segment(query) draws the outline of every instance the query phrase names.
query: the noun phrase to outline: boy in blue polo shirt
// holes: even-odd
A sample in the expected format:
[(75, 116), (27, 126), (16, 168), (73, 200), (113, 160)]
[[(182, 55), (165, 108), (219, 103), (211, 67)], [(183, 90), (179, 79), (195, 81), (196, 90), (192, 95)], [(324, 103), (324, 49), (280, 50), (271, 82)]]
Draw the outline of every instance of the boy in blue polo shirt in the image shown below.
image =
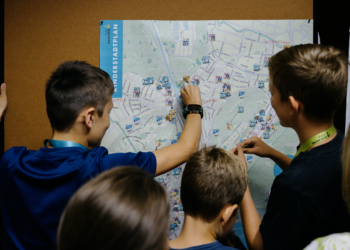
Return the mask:
[[(56, 234), (60, 216), (68, 201), (75, 191), (87, 181), (100, 173), (113, 167), (130, 165), (137, 166), (154, 176), (167, 171), (185, 161), (198, 149), (201, 132), (201, 116), (197, 114), (188, 114), (183, 132), (177, 143), (152, 152), (126, 153), (108, 154), (107, 149), (100, 147), (101, 141), (110, 124), (109, 112), (112, 108), (113, 84), (108, 74), (102, 70), (87, 63), (78, 61), (62, 63), (47, 81), (46, 92), (47, 112), (53, 131), (52, 140), (45, 140), (46, 147), (37, 151), (28, 149), (24, 147), (14, 147), (5, 152), (1, 160), (0, 169), (0, 201), (5, 234), (4, 236), (6, 249), (56, 249)], [(201, 100), (199, 88), (194, 86), (186, 86), (181, 92), (184, 103), (201, 105)]]
[[(341, 191), (342, 170), (341, 161), (341, 151), (343, 139), (343, 134), (333, 126), (333, 114), (342, 102), (346, 94), (348, 58), (344, 53), (334, 48), (325, 46), (308, 44), (291, 47), (284, 50), (271, 57), (268, 64), (270, 75), (271, 104), (280, 120), (282, 126), (293, 128), (299, 137), (300, 145), (293, 160), (267, 145), (256, 137), (249, 138), (233, 149), (245, 161), (243, 153), (255, 154), (262, 157), (269, 157), (279, 165), (284, 171), (274, 179), (265, 216), (261, 221), (253, 202), (249, 189), (245, 193), (241, 206), (241, 216), (247, 242), (250, 249), (301, 249), (308, 245), (313, 239), (334, 233), (350, 231), (350, 216), (347, 212)], [(249, 146), (242, 149), (245, 144)]]

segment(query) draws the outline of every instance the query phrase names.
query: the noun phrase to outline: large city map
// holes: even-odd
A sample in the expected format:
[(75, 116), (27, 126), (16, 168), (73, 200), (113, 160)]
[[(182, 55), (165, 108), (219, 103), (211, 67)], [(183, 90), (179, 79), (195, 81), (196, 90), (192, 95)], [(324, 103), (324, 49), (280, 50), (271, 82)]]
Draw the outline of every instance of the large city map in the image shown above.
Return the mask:
[[(281, 126), (275, 112), (270, 103), (268, 62), (270, 57), (283, 49), (299, 44), (312, 43), (313, 27), (312, 20), (186, 21), (141, 21), (103, 20), (100, 24), (100, 67), (110, 74), (115, 87), (113, 98), (114, 105), (110, 116), (111, 124), (101, 144), (111, 152), (124, 152), (153, 151), (177, 142), (185, 123), (182, 113), (182, 100), (179, 92), (185, 85), (196, 85), (200, 88), (204, 113), (200, 145), (216, 145), (228, 150), (234, 147), (241, 141), (252, 136), (257, 136), (269, 145), (287, 155), (293, 155), (299, 142), (296, 134), (293, 130)], [(274, 177), (278, 170), (272, 160), (251, 155), (246, 155), (248, 164), (249, 184), (253, 199), (260, 216), (264, 215)], [(156, 178), (169, 192), (172, 208), (172, 213), (169, 231), (169, 239), (176, 238), (182, 227), (184, 216), (180, 196), (181, 175), (186, 165), (182, 165)], [(239, 214), (234, 228), (237, 234), (245, 241)]]

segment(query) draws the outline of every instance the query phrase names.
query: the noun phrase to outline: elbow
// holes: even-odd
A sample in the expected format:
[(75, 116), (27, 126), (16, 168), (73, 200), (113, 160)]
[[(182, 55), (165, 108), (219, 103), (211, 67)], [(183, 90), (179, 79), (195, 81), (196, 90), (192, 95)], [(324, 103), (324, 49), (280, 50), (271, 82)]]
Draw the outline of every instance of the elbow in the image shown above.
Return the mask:
[(190, 151), (189, 154), (190, 154), (189, 157), (190, 157), (195, 153), (198, 151), (199, 145), (198, 143), (197, 145), (192, 147), (189, 151)]
[(187, 157), (186, 161), (195, 153), (198, 151), (199, 146), (199, 142), (195, 142), (197, 143), (192, 143), (190, 144), (188, 143), (185, 148), (186, 148), (186, 159)]

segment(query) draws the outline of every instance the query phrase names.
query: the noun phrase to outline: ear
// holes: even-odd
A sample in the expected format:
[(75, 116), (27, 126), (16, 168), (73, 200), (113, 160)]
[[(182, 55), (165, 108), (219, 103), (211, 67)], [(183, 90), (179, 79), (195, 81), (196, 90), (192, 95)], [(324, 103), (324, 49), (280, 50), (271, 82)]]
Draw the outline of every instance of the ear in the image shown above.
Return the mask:
[(301, 101), (296, 100), (293, 96), (289, 96), (289, 100), (291, 105), (290, 115), (293, 116), (299, 113), (300, 111), (300, 109), (302, 105), (300, 102)]
[(95, 108), (91, 107), (89, 108), (87, 108), (84, 113), (86, 114), (84, 114), (85, 120), (85, 124), (87, 128), (91, 129), (93, 124), (96, 112)]
[(231, 205), (230, 204), (226, 206), (222, 209), (224, 210), (222, 215), (222, 219), (221, 222), (223, 227), (228, 223), (231, 217), (236, 215), (238, 210), (238, 206), (237, 204)]

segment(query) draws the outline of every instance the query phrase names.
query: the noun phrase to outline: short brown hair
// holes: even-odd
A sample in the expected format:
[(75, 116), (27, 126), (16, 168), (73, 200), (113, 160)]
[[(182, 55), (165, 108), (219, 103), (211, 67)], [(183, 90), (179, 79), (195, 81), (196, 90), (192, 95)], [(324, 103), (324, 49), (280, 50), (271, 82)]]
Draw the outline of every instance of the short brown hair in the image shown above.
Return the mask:
[(350, 126), (349, 126), (347, 134), (344, 141), (342, 155), (342, 163), (343, 167), (342, 180), (342, 190), (343, 198), (347, 205), (349, 213), (350, 211)]
[(248, 180), (247, 174), (243, 163), (233, 154), (225, 150), (212, 146), (210, 147), (205, 147), (191, 156), (187, 163), (182, 177), (181, 186), (181, 198), (185, 214), (195, 218), (199, 218), (204, 221), (210, 223), (216, 218), (224, 207), (229, 204), (235, 204), (239, 205), (247, 188)]
[(102, 249), (106, 250), (119, 249), (128, 250), (135, 249), (146, 250), (151, 249), (160, 250), (164, 250), (167, 240), (167, 234), (169, 226), (169, 212), (170, 210), (167, 193), (163, 187), (153, 179), (151, 175), (135, 167), (118, 167), (101, 174), (81, 187), (71, 198), (61, 218), (58, 233), (58, 249), (62, 250), (85, 249)]
[(305, 107), (305, 115), (321, 120), (328, 120), (332, 119), (334, 113), (342, 102), (346, 94), (348, 63), (347, 55), (343, 52), (335, 48), (327, 46), (314, 44), (307, 44), (286, 48), (270, 58), (268, 65), (271, 83), (280, 93), (282, 102), (288, 100), (288, 96), (292, 96), (303, 103)]
[(114, 91), (113, 83), (108, 74), (108, 73), (99, 68), (82, 61), (68, 61), (62, 63), (51, 75), (46, 85), (46, 97), (47, 113), (52, 129), (63, 132), (69, 131), (73, 125), (79, 114), (84, 108), (93, 107), (97, 109), (97, 114), (101, 117), (106, 105), (111, 98)]

